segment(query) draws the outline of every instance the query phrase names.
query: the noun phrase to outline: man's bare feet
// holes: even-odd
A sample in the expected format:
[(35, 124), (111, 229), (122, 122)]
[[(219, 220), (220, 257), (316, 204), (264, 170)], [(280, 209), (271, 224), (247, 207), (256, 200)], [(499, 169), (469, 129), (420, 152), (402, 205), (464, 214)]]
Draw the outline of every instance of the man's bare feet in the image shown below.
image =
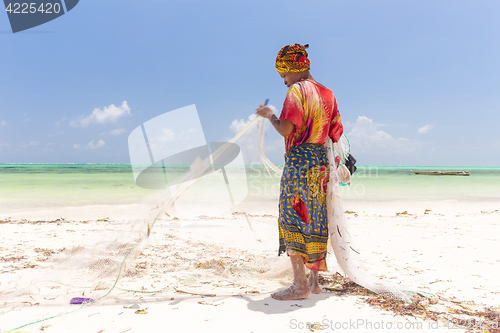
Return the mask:
[(292, 300), (305, 298), (309, 296), (311, 292), (310, 288), (306, 284), (301, 287), (299, 287), (294, 284), (293, 284), (288, 288), (286, 289), (273, 294), (271, 294), (271, 297), (277, 300)]
[(317, 271), (311, 271), (309, 275), (308, 284), (309, 287), (312, 293), (318, 294), (322, 292), (321, 288), (319, 285), (319, 275)]
[(311, 290), (306, 279), (304, 261), (304, 256), (295, 254), (290, 256), (290, 258), (294, 275), (294, 281), (292, 285), (288, 288), (284, 290), (278, 292), (271, 295), (272, 298), (279, 300), (290, 300), (299, 299), (307, 297), (311, 294)]

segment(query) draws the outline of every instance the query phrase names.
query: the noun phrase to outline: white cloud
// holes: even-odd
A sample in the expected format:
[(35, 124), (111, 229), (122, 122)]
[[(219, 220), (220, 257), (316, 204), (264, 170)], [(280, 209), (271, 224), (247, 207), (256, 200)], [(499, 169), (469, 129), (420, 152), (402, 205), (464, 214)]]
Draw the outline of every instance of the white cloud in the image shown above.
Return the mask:
[(156, 137), (156, 141), (161, 144), (165, 143), (166, 142), (174, 141), (175, 137), (176, 136), (174, 131), (169, 128), (166, 127), (161, 129), (161, 133)]
[(84, 118), (80, 118), (79, 120), (70, 121), (70, 125), (75, 126), (79, 126), (83, 127), (87, 126), (92, 123), (96, 123), (103, 124), (116, 122), (120, 118), (124, 116), (131, 115), (130, 110), (131, 110), (126, 101), (123, 101), (122, 105), (118, 107), (113, 104), (107, 107), (101, 109), (97, 108), (88, 116)]
[(38, 141), (31, 141), (29, 144), (32, 146), (36, 146), (40, 144), (40, 142)]
[(391, 135), (383, 131), (378, 130), (378, 127), (383, 125), (372, 122), (374, 121), (364, 116), (359, 116), (351, 131), (348, 135), (349, 137), (357, 140), (364, 143), (370, 141), (374, 141), (380, 143), (389, 140), (393, 140)]
[[(83, 146), (84, 149), (97, 149), (102, 147), (106, 144), (105, 143), (102, 139), (98, 141), (96, 145), (92, 139), (87, 145)], [(74, 149), (78, 149), (83, 147), (79, 144), (74, 144), (73, 147)]]
[(94, 143), (92, 139), (84, 148), (87, 149), (97, 149), (102, 147), (106, 144), (105, 143), (102, 139), (100, 140), (99, 140), (97, 144), (94, 145)]
[(353, 128), (346, 135), (352, 146), (352, 151), (354, 156), (356, 151), (360, 152), (364, 152), (372, 154), (385, 155), (390, 155), (400, 153), (413, 153), (417, 149), (423, 146), (425, 144), (417, 140), (411, 140), (407, 138), (395, 138), (388, 133), (378, 129), (384, 124), (379, 124), (364, 116), (359, 116), (355, 124), (350, 125), (348, 126)]
[(125, 131), (123, 128), (118, 128), (120, 129), (115, 129), (111, 131), (111, 134), (114, 135), (119, 135)]
[(278, 110), (277, 109), (276, 107), (270, 104), (266, 106), (268, 107), (272, 110), (274, 110), (272, 111), (276, 114)]
[(422, 127), (417, 130), (418, 133), (423, 134), (427, 133), (432, 130), (435, 126), (434, 124), (430, 124), (426, 125)]
[(0, 126), (6, 126), (7, 124), (8, 123), (4, 120), (0, 122)]
[(255, 114), (251, 114), (246, 122), (244, 119), (238, 120), (233, 120), (233, 121), (229, 127), (234, 133), (238, 133), (244, 128), (254, 119), (256, 118), (256, 115)]

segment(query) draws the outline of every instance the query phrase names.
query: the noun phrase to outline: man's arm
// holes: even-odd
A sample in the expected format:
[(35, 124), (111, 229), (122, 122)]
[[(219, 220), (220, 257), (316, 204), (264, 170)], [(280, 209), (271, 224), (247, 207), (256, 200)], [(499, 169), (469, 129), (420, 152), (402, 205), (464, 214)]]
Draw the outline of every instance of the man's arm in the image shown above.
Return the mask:
[(295, 125), (291, 121), (287, 120), (279, 120), (274, 114), (272, 110), (264, 105), (260, 105), (256, 110), (257, 115), (261, 116), (270, 120), (271, 123), (278, 133), (284, 137), (286, 137), (293, 133)]
[(286, 137), (293, 133), (294, 128), (294, 124), (289, 120), (280, 120), (273, 114), (270, 119), (271, 123), (278, 133), (284, 137)]

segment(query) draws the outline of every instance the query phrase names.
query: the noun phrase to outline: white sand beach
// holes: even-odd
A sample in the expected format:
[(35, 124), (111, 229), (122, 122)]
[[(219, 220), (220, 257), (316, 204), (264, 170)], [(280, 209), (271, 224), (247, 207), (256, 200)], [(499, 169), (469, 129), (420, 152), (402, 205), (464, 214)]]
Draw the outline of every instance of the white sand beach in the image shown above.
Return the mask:
[[(21, 304), (8, 300), (2, 302), (0, 313), (0, 332), (16, 329), (20, 332), (213, 332), (370, 331), (376, 330), (430, 332), (450, 330), (466, 332), (470, 325), (465, 315), (456, 314), (448, 320), (424, 321), (421, 317), (403, 316), (366, 303), (367, 296), (353, 295), (347, 292), (324, 289), (322, 294), (314, 294), (304, 300), (276, 301), (269, 294), (290, 284), (292, 275), (286, 256), (277, 257), (277, 209), (247, 216), (241, 215), (200, 216), (189, 219), (167, 219), (159, 221), (153, 229), (146, 246), (136, 260), (134, 276), (124, 276), (110, 294), (90, 306), (50, 306), (42, 293), (25, 296)], [(457, 201), (390, 202), (348, 201), (345, 205), (354, 239), (370, 274), (410, 287), (436, 294), (440, 299), (438, 304), (425, 305), (426, 309), (449, 314), (451, 309), (480, 310), (489, 307), (499, 311), (500, 297), (498, 236), (500, 232), (500, 208), (497, 202), (478, 202), (467, 204)], [(138, 206), (110, 206), (77, 207), (19, 213), (12, 216), (1, 213), (0, 280), (2, 289), (16, 277), (42, 271), (44, 260), (57, 257), (60, 253), (102, 233), (140, 210)], [(259, 262), (275, 265), (268, 274), (238, 274), (247, 262), (255, 266)], [(476, 325), (495, 328), (497, 321), (477, 318)], [(221, 266), (227, 272), (234, 268), (234, 278), (217, 274)], [(324, 274), (327, 279), (340, 268), (330, 264), (330, 271)], [(83, 297), (92, 297), (92, 290), (76, 290)], [(72, 296), (63, 294), (56, 296), (68, 303)], [(325, 283), (322, 287), (331, 287), (333, 283)], [(27, 326), (34, 319), (40, 321)]]

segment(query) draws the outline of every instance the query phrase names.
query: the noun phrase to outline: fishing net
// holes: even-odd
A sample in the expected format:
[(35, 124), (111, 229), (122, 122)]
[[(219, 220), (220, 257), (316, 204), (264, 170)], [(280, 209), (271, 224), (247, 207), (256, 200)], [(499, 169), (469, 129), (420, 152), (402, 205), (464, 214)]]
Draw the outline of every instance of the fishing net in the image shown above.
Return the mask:
[[(263, 281), (290, 282), (293, 274), (287, 256), (278, 256), (277, 209), (281, 169), (270, 161), (265, 154), (265, 119), (253, 117), (242, 123), (237, 134), (225, 142), (205, 142), (195, 109), (190, 107), (170, 112), (140, 126), (130, 134), (129, 143), (134, 178), (141, 187), (155, 189), (156, 193), (143, 202), (134, 219), (80, 221), (74, 224), (73, 236), (39, 251), (49, 253), (35, 265), (20, 267), (0, 276), (1, 290), (0, 331), (19, 329), (52, 319), (62, 318), (97, 303), (114, 304), (122, 297), (144, 293), (157, 294), (168, 291), (195, 292), (202, 295), (215, 287), (227, 287), (229, 295), (237, 285), (238, 292), (255, 293), (257, 285)], [(331, 242), (333, 246), (329, 264), (331, 269), (339, 265), (351, 280), (377, 293), (384, 293), (409, 301), (409, 292), (395, 285), (381, 283), (366, 273), (350, 236), (339, 195), (340, 171), (335, 171), (330, 178), (328, 207)], [(345, 136), (338, 144), (325, 143), (333, 170), (339, 170), (349, 155), (349, 144)], [(36, 228), (63, 227), (70, 222), (63, 219), (55, 221), (1, 221), (23, 227), (23, 232), (36, 234)], [(173, 132), (172, 128), (185, 128), (184, 132)], [(189, 126), (179, 118), (185, 119), (188, 114)]]

